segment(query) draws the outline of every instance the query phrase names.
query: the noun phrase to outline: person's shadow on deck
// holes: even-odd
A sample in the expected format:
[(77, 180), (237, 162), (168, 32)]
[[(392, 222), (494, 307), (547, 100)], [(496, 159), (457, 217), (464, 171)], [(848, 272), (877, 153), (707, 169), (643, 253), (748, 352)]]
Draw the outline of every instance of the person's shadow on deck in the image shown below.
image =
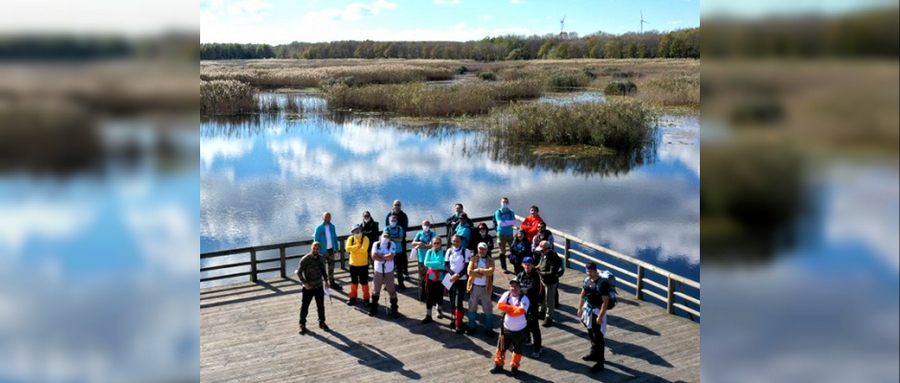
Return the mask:
[[(605, 340), (606, 346), (615, 354), (626, 355), (646, 360), (649, 364), (671, 368), (675, 366), (653, 351), (643, 346), (635, 344), (617, 341), (608, 337)], [(564, 323), (564, 321), (554, 322), (554, 327), (562, 330), (579, 337), (585, 338), (585, 342), (590, 343), (585, 329), (580, 326), (576, 329)]]
[(628, 331), (634, 332), (638, 332), (653, 336), (659, 336), (660, 333), (650, 328), (632, 321), (623, 317), (607, 314), (608, 325), (612, 326)]
[[(471, 351), (481, 356), (490, 358), (494, 355), (490, 352), (485, 350), (474, 342), (471, 336), (457, 334), (441, 323), (436, 318), (434, 322), (427, 324), (421, 324), (419, 319), (404, 315), (401, 306), (398, 318), (391, 318), (385, 311), (385, 307), (380, 307), (378, 315), (374, 318), (386, 321), (393, 322), (401, 328), (405, 329), (412, 334), (425, 336), (436, 342), (440, 343), (444, 348), (464, 350)], [(417, 305), (416, 308), (422, 307)]]
[(353, 341), (335, 330), (331, 330), (328, 334), (332, 335), (344, 344), (341, 344), (332, 340), (328, 337), (312, 332), (309, 333), (310, 336), (343, 352), (353, 357), (357, 358), (358, 363), (380, 371), (389, 373), (393, 372), (397, 372), (407, 379), (421, 379), (421, 375), (414, 371), (409, 369), (404, 369), (404, 363), (399, 360), (388, 353), (372, 345)]

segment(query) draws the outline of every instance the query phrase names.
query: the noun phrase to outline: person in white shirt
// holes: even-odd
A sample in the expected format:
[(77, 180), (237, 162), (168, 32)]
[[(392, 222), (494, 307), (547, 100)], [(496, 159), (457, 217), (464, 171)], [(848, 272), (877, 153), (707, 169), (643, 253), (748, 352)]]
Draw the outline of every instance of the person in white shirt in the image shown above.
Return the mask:
[(455, 329), (457, 334), (461, 334), (464, 330), (462, 322), (464, 314), (463, 303), (467, 286), (467, 270), (469, 261), (471, 258), (471, 251), (462, 246), (462, 237), (458, 235), (454, 235), (451, 241), (452, 247), (447, 249), (445, 253), (445, 269), (450, 277), (451, 286), (449, 290), (449, 297), (453, 319), (451, 325), (451, 329)]
[(493, 373), (498, 373), (502, 372), (505, 361), (505, 356), (508, 349), (512, 348), (511, 373), (514, 376), (518, 371), (522, 355), (522, 344), (525, 337), (525, 330), (527, 326), (527, 321), (525, 315), (530, 306), (530, 302), (527, 296), (521, 294), (519, 282), (515, 277), (509, 283), (509, 290), (499, 297), (497, 308), (505, 313), (503, 323), (494, 358), (494, 365), (490, 372)]
[(382, 286), (383, 284), (390, 297), (390, 305), (391, 315), (395, 317), (399, 316), (397, 303), (398, 303), (394, 279), (394, 270), (395, 266), (394, 261), (395, 254), (394, 243), (392, 242), (389, 234), (386, 232), (382, 234), (379, 242), (373, 245), (371, 254), (374, 262), (374, 286), (372, 300), (369, 309), (369, 316), (376, 316), (378, 309), (378, 303)]

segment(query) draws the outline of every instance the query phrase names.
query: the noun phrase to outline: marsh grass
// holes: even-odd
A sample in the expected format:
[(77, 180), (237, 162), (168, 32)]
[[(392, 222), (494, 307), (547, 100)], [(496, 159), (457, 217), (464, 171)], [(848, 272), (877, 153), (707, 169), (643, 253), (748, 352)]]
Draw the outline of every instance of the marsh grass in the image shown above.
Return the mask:
[(483, 80), (488, 81), (493, 81), (497, 80), (497, 74), (491, 71), (484, 71), (486, 72), (482, 72), (478, 73), (478, 77)]
[[(211, 81), (201, 81), (200, 96), (201, 94), (201, 115), (207, 116), (216, 115), (233, 115), (255, 113), (259, 111), (261, 107), (260, 102), (257, 101), (256, 90), (248, 84), (233, 80), (215, 80)], [(266, 105), (266, 108), (271, 107), (271, 105)]]
[(237, 67), (209, 66), (201, 69), (201, 80), (213, 80), (228, 79), (241, 81), (260, 88), (306, 88), (317, 87), (325, 81), (325, 85), (330, 85), (329, 81), (351, 78), (353, 83), (357, 85), (368, 84), (388, 84), (444, 80), (452, 79), (456, 73), (454, 68), (445, 66), (419, 65), (392, 63), (377, 63), (368, 65), (349, 65), (318, 67), (294, 67), (288, 66), (271, 68), (267, 67), (259, 68), (248, 66)]
[(699, 73), (690, 73), (688, 74), (677, 74), (650, 80), (641, 85), (638, 97), (647, 102), (662, 106), (686, 106), (695, 108), (699, 108), (700, 104), (700, 78)]
[(637, 86), (632, 82), (628, 80), (616, 80), (618, 81), (613, 81), (606, 85), (603, 92), (607, 95), (617, 95), (621, 96), (630, 95), (634, 94), (637, 90)]
[(537, 97), (542, 94), (542, 84), (537, 81), (522, 80), (524, 81), (504, 81), (492, 83), (472, 83), (438, 86), (420, 83), (377, 85), (351, 87), (341, 84), (326, 86), (323, 90), (329, 107), (343, 109), (358, 109), (369, 111), (393, 112), (404, 116), (421, 117), (449, 117), (484, 114), (500, 102)]
[(564, 145), (573, 145), (580, 144), (621, 150), (639, 147), (650, 140), (656, 114), (642, 103), (633, 101), (612, 101), (605, 103), (580, 103), (565, 105), (560, 105), (545, 103), (515, 103), (504, 109), (495, 111), (488, 120), (491, 132), (498, 137), (510, 142)]

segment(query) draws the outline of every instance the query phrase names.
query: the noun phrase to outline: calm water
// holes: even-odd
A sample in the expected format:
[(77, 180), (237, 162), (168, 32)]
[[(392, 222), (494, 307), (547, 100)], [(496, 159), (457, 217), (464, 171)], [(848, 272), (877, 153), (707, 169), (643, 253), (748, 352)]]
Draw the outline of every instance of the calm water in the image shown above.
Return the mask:
[[(400, 199), (412, 223), (426, 218), (441, 222), (451, 213), (453, 203), (462, 202), (471, 217), (489, 215), (498, 207), (500, 196), (510, 196), (512, 210), (524, 216), (532, 203), (541, 207), (541, 213), (551, 226), (699, 280), (699, 165), (698, 120), (693, 117), (667, 117), (662, 120), (654, 141), (646, 150), (592, 160), (537, 159), (518, 148), (499, 148), (478, 131), (466, 131), (447, 126), (405, 127), (374, 116), (333, 115), (325, 110), (323, 100), (300, 95), (309, 111), (300, 120), (290, 120), (281, 115), (271, 115), (240, 121), (204, 121), (201, 126), (201, 252), (309, 238), (323, 211), (330, 211), (340, 234), (348, 232), (366, 209), (381, 221), (394, 199)], [(579, 102), (595, 100), (597, 95), (584, 94), (544, 98), (541, 102)]]

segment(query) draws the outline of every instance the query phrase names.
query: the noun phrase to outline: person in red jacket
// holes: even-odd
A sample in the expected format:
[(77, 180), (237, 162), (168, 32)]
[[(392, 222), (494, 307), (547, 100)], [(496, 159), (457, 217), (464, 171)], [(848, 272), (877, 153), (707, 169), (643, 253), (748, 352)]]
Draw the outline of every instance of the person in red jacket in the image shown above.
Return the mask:
[(530, 209), (530, 215), (526, 217), (523, 221), (521, 225), (521, 230), (525, 232), (527, 239), (530, 243), (540, 230), (538, 225), (544, 221), (539, 214), (539, 208), (533, 205)]

